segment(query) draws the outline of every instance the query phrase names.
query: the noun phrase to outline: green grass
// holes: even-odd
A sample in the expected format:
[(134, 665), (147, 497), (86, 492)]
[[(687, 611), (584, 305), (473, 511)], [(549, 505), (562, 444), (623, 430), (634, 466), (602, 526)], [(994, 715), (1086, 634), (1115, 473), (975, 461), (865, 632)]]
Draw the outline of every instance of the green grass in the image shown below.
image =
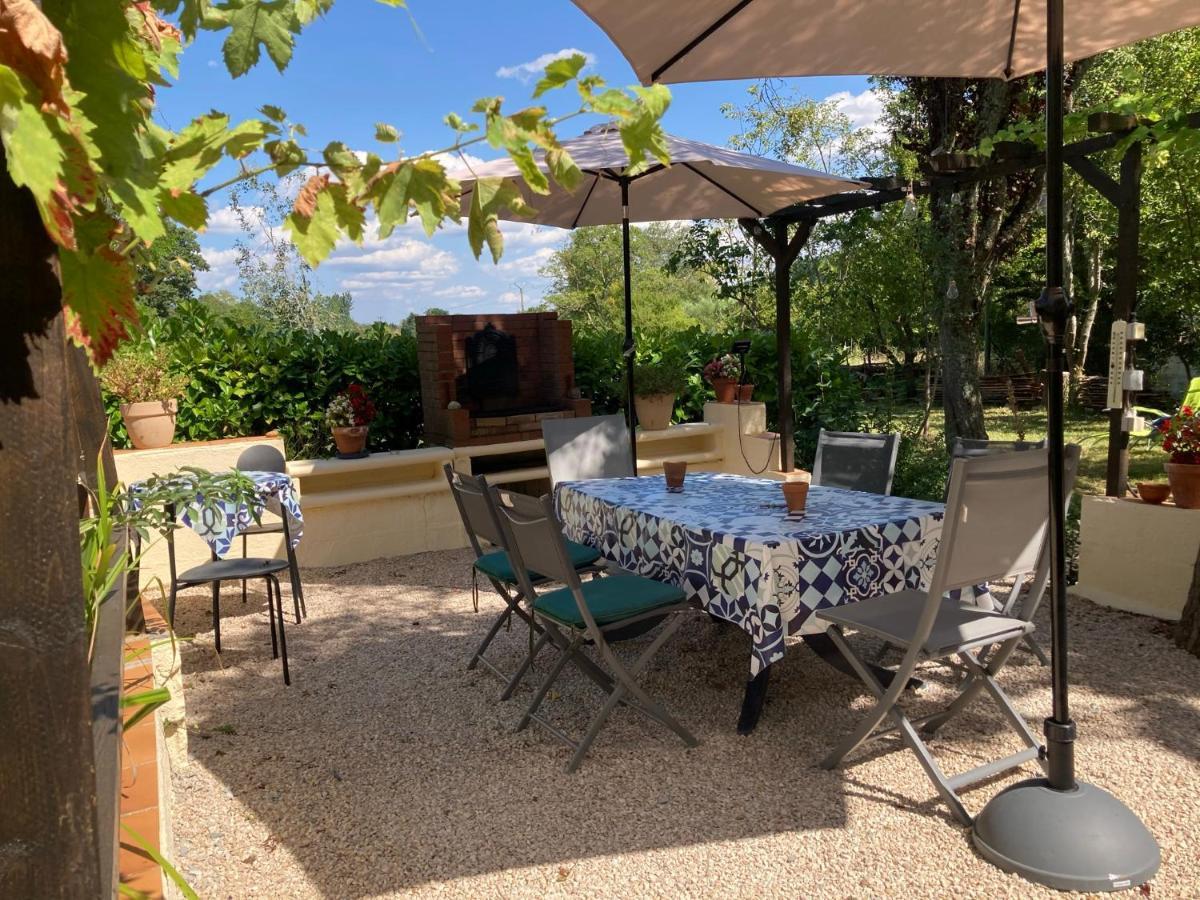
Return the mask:
[[(1065, 427), (1065, 437), (1068, 442), (1081, 444), (1083, 453), (1077, 488), (1083, 494), (1105, 494), (1108, 439), (1108, 417), (1103, 413), (1068, 411)], [(1042, 410), (1023, 411), (1018, 422), (1006, 407), (986, 407), (985, 416), (989, 438), (997, 440), (1015, 440), (1019, 438), (1019, 430), (1023, 428), (1025, 440), (1038, 440), (1046, 434), (1046, 413)], [(1140, 481), (1164, 481), (1165, 477), (1163, 465), (1167, 457), (1156, 447), (1148, 445), (1144, 439), (1132, 438), (1130, 444), (1129, 481), (1133, 485)], [(911, 431), (920, 424), (921, 407), (913, 406), (898, 410), (894, 416), (897, 425)], [(942, 431), (944, 419), (941, 409), (934, 409), (929, 427), (931, 435)]]

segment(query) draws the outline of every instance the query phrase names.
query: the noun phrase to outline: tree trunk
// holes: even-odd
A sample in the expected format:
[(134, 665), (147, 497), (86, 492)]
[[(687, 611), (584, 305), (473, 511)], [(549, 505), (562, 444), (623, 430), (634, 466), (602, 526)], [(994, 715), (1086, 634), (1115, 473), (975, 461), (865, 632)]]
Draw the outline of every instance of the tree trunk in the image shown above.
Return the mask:
[(1188, 598), (1179, 624), (1176, 633), (1176, 640), (1179, 646), (1200, 657), (1200, 550), (1197, 558)]
[(1077, 303), (1077, 308), (1081, 307), (1082, 317), (1078, 327), (1070, 374), (1071, 402), (1078, 402), (1078, 394), (1085, 372), (1087, 356), (1092, 333), (1097, 316), (1100, 298), (1103, 289), (1102, 246), (1099, 240), (1086, 243), (1085, 293), (1081, 303)]
[(112, 893), (101, 886), (87, 655), (80, 566), (77, 487), (78, 454), (68, 393), (69, 365), (55, 249), (47, 238), (31, 195), (13, 185), (0, 150), (0, 280), (4, 293), (5, 324), (0, 327), (0, 658), (0, 719), (5, 733), (0, 742), (0, 793), (5, 807), (0, 817), (0, 897), (101, 897)]

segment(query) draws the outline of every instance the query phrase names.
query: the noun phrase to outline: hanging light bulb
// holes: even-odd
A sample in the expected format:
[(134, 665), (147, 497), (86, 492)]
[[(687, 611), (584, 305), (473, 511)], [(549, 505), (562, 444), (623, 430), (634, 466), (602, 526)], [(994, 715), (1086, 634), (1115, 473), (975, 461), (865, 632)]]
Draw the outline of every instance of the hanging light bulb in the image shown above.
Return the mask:
[(956, 281), (955, 279), (951, 278), (946, 291), (945, 298), (950, 301), (956, 301), (959, 297), (959, 292)]
[(907, 220), (911, 220), (915, 218), (917, 214), (917, 208), (912, 183), (910, 182), (907, 188), (902, 214), (903, 218)]

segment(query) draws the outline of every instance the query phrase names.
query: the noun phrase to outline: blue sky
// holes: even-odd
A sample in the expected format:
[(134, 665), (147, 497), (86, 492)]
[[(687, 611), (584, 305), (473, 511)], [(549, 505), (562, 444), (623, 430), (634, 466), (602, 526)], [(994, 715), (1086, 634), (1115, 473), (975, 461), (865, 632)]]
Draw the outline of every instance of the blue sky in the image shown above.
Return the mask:
[[(450, 133), (440, 122), (448, 111), (466, 112), (479, 96), (503, 95), (512, 110), (528, 102), (539, 58), (573, 48), (590, 56), (593, 70), (615, 85), (633, 84), (633, 73), (607, 37), (568, 0), (466, 0), (410, 0), (410, 13), (365, 0), (340, 0), (331, 13), (300, 36), (292, 63), (283, 76), (267, 60), (243, 79), (231, 80), (221, 63), (219, 37), (202, 33), (184, 54), (178, 83), (159, 93), (159, 115), (168, 126), (178, 129), (194, 116), (215, 108), (239, 118), (253, 115), (261, 103), (277, 104), (309, 129), (308, 145), (319, 147), (336, 138), (357, 149), (372, 147), (375, 122), (385, 121), (402, 130), (404, 152), (415, 153), (446, 146)], [(387, 241), (369, 240), (365, 248), (341, 247), (317, 272), (318, 285), (324, 290), (350, 290), (355, 297), (355, 319), (397, 321), (435, 305), (457, 311), (514, 310), (523, 288), (526, 302), (538, 302), (546, 286), (536, 272), (567, 233), (525, 225), (506, 226), (508, 245), (500, 265), (473, 259), (461, 230), (450, 229), (428, 240), (418, 228), (398, 229)], [(671, 133), (724, 145), (734, 130), (718, 111), (724, 102), (742, 103), (749, 82), (672, 86), (673, 101), (664, 123)], [(222, 197), (211, 199), (211, 222), (200, 243), (213, 270), (201, 276), (202, 288), (237, 288), (231, 245), (238, 232)], [(866, 122), (873, 110), (865, 79), (854, 77), (796, 79), (795, 89), (818, 100), (840, 94), (851, 117)], [(591, 124), (580, 119), (565, 125), (560, 136), (571, 137)], [(571, 109), (569, 95), (551, 102), (551, 111)], [(473, 151), (485, 159), (495, 155), (485, 146)]]

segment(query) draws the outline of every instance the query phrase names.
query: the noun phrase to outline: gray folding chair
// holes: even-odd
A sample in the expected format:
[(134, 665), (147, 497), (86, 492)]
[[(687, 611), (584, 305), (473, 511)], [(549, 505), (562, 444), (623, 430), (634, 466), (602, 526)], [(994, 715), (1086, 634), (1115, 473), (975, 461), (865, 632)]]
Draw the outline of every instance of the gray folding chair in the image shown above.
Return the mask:
[[(290, 540), (290, 535), (286, 534), (284, 522), (280, 519), (251, 523), (241, 534), (243, 559), (248, 556), (248, 537), (252, 535), (275, 534), (283, 535), (287, 559), (294, 611), (297, 623), (307, 614), (295, 551)], [(279, 450), (268, 444), (260, 444), (249, 448), (240, 454), (234, 467), (241, 471), (256, 471), (286, 473), (286, 459)], [(247, 601), (247, 582), (242, 581), (242, 603)]]
[[(866, 740), (896, 733), (912, 751), (956, 818), (968, 827), (972, 822), (956, 791), (1040, 757), (1041, 747), (1036, 736), (996, 682), (996, 676), (1018, 644), (1035, 627), (1028, 620), (948, 600), (945, 592), (1035, 572), (1042, 556), (1048, 524), (1048, 458), (1045, 450), (955, 460), (936, 567), (927, 591), (905, 590), (888, 596), (818, 611), (815, 616), (829, 625), (829, 635), (878, 701), (858, 727), (821, 762), (823, 768), (834, 768)], [(981, 689), (988, 692), (1025, 745), (1022, 751), (947, 778), (918, 734), (915, 724), (897, 703), (904, 687), (921, 659), (947, 660), (955, 657), (970, 675), (960, 686), (960, 695), (944, 712), (929, 718), (935, 730), (959, 712)], [(906, 651), (891, 686), (885, 689), (845, 638), (844, 627), (882, 638)], [(892, 719), (892, 727), (876, 731), (885, 718)]]
[[(497, 617), (468, 663), (468, 670), (474, 669), (480, 663), (506, 683), (500, 699), (508, 699), (524, 677), (532, 663), (532, 653), (528, 654), (517, 672), (510, 675), (497, 668), (484, 654), (501, 629), (509, 625), (514, 614), (540, 634), (542, 630), (522, 604), (523, 595), (509, 556), (504, 548), (504, 539), (488, 484), (483, 476), (471, 476), (454, 470), (450, 464), (445, 464), (443, 468), (469, 540), (476, 557), (473, 566), (473, 577), (484, 576), (504, 601), (506, 607)], [(567, 542), (567, 554), (577, 572), (601, 572), (599, 550), (574, 542)], [(529, 572), (530, 581), (536, 584), (545, 583), (545, 577), (535, 572)], [(478, 612), (478, 586), (473, 588), (474, 606)], [(487, 550), (481, 542), (486, 542), (499, 549)]]
[[(683, 591), (675, 586), (634, 575), (622, 575), (582, 582), (573, 566), (549, 496), (536, 499), (491, 488), (508, 551), (516, 569), (523, 594), (531, 599), (534, 616), (545, 629), (533, 653), (551, 640), (560, 653), (517, 726), (518, 732), (534, 720), (575, 749), (566, 770), (574, 773), (614, 708), (621, 704), (638, 711), (675, 732), (690, 747), (699, 742), (638, 684), (637, 678), (683, 622), (683, 615), (691, 610)], [(573, 663), (607, 693), (607, 698), (582, 739), (577, 742), (538, 713), (544, 698), (567, 664)], [(614, 643), (640, 636), (663, 624), (659, 633), (631, 664), (624, 663), (611, 648)], [(531, 569), (567, 586), (539, 595), (528, 574)], [(581, 649), (590, 642), (609, 677), (606, 681), (596, 677)]]
[(952, 459), (961, 458), (971, 458), (1003, 452), (1007, 452), (1044, 449), (1046, 444), (1044, 439), (1032, 442), (1021, 440), (1012, 441), (1007, 440), (974, 439), (957, 437), (952, 448)]
[(636, 475), (632, 461), (630, 434), (623, 415), (543, 420), (542, 428), (551, 483), (555, 485), (562, 481), (626, 477)]
[(886, 495), (891, 494), (900, 438), (899, 433), (883, 434), (832, 432), (821, 429), (812, 474), (812, 484)]

